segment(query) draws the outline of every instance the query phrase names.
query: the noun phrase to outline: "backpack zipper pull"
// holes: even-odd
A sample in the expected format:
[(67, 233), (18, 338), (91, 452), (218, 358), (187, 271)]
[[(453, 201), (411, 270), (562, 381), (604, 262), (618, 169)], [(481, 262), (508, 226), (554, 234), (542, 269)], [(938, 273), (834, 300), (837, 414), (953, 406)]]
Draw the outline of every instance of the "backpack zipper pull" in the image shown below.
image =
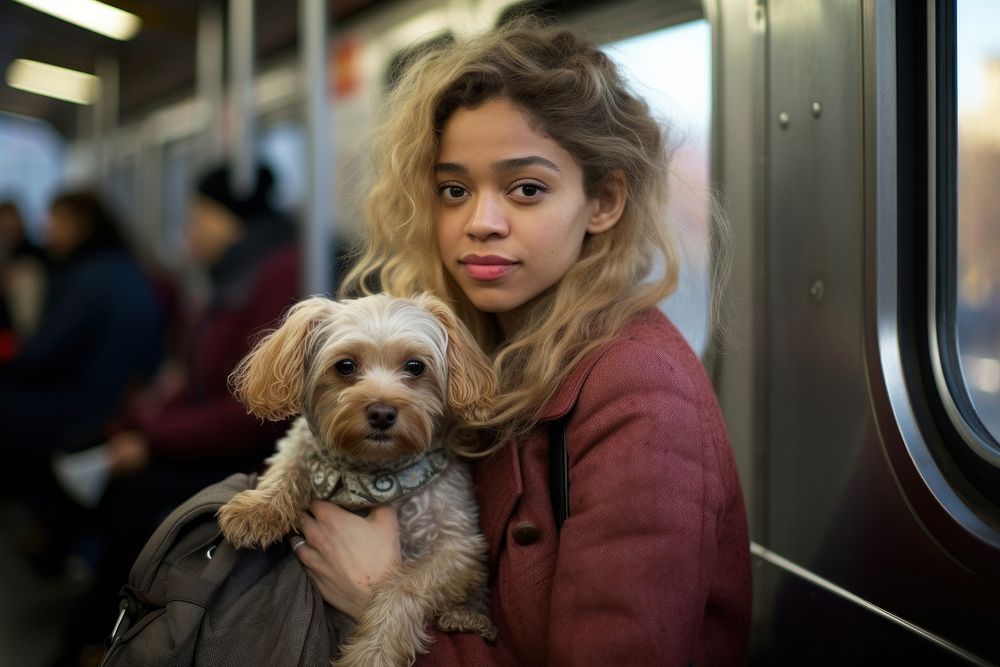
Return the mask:
[(122, 600), (120, 604), (120, 612), (110, 636), (110, 641), (113, 642), (117, 637), (120, 626), (128, 609), (128, 600)]

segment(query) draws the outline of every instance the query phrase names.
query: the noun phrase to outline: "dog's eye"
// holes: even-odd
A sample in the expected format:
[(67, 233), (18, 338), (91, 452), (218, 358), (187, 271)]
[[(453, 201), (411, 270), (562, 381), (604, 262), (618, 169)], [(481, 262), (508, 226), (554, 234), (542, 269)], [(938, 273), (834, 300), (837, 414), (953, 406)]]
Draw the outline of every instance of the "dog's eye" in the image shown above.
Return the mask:
[(414, 377), (419, 376), (425, 371), (425, 365), (423, 362), (412, 359), (405, 362), (404, 369), (406, 373)]
[(334, 368), (339, 375), (344, 376), (349, 376), (354, 375), (357, 371), (357, 365), (352, 359), (345, 359), (335, 363)]

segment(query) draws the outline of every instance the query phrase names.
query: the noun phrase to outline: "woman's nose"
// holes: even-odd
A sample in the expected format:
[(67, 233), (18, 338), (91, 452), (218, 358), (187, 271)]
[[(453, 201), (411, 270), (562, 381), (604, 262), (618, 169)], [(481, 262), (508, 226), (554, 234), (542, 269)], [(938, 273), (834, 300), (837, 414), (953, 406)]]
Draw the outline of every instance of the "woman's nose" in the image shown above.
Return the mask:
[(481, 195), (477, 199), (471, 216), (466, 224), (466, 235), (479, 240), (484, 240), (490, 237), (504, 237), (510, 232), (502, 204), (497, 197), (486, 195)]

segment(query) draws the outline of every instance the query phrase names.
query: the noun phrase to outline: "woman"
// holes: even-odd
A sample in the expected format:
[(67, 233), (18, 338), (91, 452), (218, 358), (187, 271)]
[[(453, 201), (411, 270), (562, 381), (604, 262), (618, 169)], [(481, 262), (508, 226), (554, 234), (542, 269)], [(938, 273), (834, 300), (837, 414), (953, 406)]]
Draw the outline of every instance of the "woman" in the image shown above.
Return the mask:
[[(171, 509), (209, 483), (216, 482), (236, 470), (249, 471), (258, 468), (288, 425), (262, 422), (248, 413), (229, 390), (228, 376), (250, 349), (255, 338), (279, 319), (283, 311), (297, 300), (299, 288), (299, 263), (294, 224), (270, 205), (274, 176), (266, 166), (257, 168), (252, 186), (245, 194), (232, 189), (230, 168), (218, 165), (205, 173), (197, 182), (186, 232), (189, 254), (195, 265), (208, 274), (212, 285), (209, 302), (185, 329), (179, 372), (158, 391), (150, 391), (136, 401), (121, 430), (108, 439), (112, 479), (97, 510), (104, 558), (97, 564), (93, 589), (80, 605), (82, 610), (114, 610), (117, 606), (117, 594), (144, 542)], [(78, 651), (107, 631), (105, 617), (99, 613), (82, 613), (74, 617), (64, 639), (66, 654), (75, 665)]]
[(255, 336), (261, 333), (297, 300), (299, 283), (298, 254), (293, 224), (269, 205), (274, 176), (265, 166), (257, 169), (253, 186), (246, 194), (232, 190), (229, 167), (219, 166), (199, 179), (186, 232), (190, 254), (196, 265), (210, 275), (213, 291), (209, 303), (188, 328), (180, 371), (171, 388), (141, 397), (127, 418), (127, 428), (109, 438), (113, 480), (100, 509), (104, 514), (109, 550), (106, 599), (112, 601), (133, 557), (168, 510), (207, 484), (223, 478), (233, 470), (256, 470), (283, 430), (283, 425), (265, 424), (246, 412), (230, 391), (227, 378), (240, 359), (249, 351)]
[(115, 475), (126, 477), (137, 474), (152, 462), (175, 468), (183, 478), (200, 478), (170, 491), (172, 502), (179, 502), (205, 484), (225, 476), (232, 469), (254, 469), (270, 450), (281, 429), (249, 416), (230, 391), (227, 378), (240, 359), (248, 352), (255, 336), (267, 328), (297, 299), (299, 284), (298, 252), (293, 224), (269, 204), (274, 178), (269, 168), (258, 167), (253, 186), (245, 195), (234, 191), (230, 184), (230, 168), (217, 166), (199, 179), (186, 232), (190, 256), (198, 268), (206, 271), (212, 283), (211, 301), (188, 328), (179, 383), (161, 396), (150, 396), (132, 412), (129, 422), (131, 429), (115, 434), (110, 440)]
[(47, 294), (38, 326), (7, 363), (0, 365), (0, 415), (5, 431), (3, 452), (8, 462), (29, 460), (44, 466), (54, 449), (73, 451), (102, 442), (111, 421), (120, 417), (130, 394), (155, 371), (162, 354), (164, 318), (149, 281), (135, 259), (118, 221), (97, 194), (87, 191), (66, 192), (53, 199), (46, 225), (45, 250), (51, 262)]
[[(746, 660), (750, 607), (748, 536), (742, 497), (726, 431), (711, 386), (698, 359), (656, 305), (676, 288), (679, 257), (665, 217), (665, 142), (646, 105), (626, 89), (616, 68), (600, 50), (568, 30), (519, 24), (486, 36), (429, 52), (411, 68), (393, 92), (374, 152), (379, 162), (367, 206), (367, 247), (347, 286), (378, 285), (396, 295), (427, 289), (450, 301), (492, 357), (504, 389), (475, 469), (482, 527), (490, 545), (491, 615), (500, 632), (495, 645), (468, 634), (432, 633), (433, 642), (417, 664), (737, 664)], [(329, 603), (357, 617), (381, 577), (398, 565), (396, 516), (384, 507), (362, 519), (327, 503), (315, 502), (297, 553)], [(570, 516), (559, 531), (554, 524), (548, 475), (548, 425), (564, 422), (568, 449)]]
[(42, 574), (59, 574), (67, 556), (78, 541), (85, 518), (84, 510), (63, 492), (51, 469), (53, 455), (59, 451), (74, 452), (102, 443), (113, 423), (120, 418), (130, 397), (151, 377), (159, 363), (163, 345), (164, 315), (148, 277), (138, 264), (118, 220), (97, 193), (81, 190), (62, 193), (52, 201), (45, 227), (44, 247), (49, 267), (45, 297), (38, 325), (26, 336), (9, 359), (0, 362), (0, 421), (3, 425), (0, 453), (15, 475), (10, 476), (5, 488), (28, 509), (33, 520), (19, 540), (19, 550)]

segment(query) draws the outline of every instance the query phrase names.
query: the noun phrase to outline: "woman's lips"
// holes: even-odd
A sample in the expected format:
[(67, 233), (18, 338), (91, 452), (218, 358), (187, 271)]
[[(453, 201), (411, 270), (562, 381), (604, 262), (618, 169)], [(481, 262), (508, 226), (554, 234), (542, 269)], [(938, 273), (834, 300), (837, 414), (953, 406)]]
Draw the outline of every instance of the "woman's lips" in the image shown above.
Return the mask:
[(481, 256), (470, 254), (461, 258), (460, 262), (468, 276), (476, 280), (485, 281), (497, 280), (511, 273), (516, 267), (518, 263), (513, 260), (497, 256)]

